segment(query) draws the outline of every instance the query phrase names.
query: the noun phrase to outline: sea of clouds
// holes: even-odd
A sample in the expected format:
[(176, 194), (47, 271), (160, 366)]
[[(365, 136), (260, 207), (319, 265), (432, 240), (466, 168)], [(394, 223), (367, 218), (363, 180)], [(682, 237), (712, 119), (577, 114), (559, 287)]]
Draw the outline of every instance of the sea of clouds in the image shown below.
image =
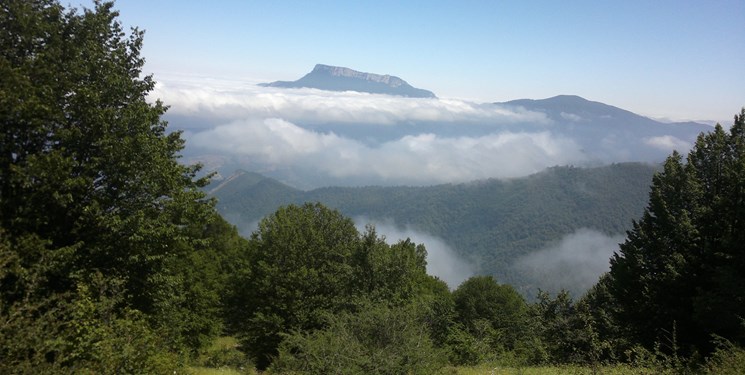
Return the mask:
[(312, 89), (286, 89), (262, 87), (248, 83), (200, 82), (159, 83), (152, 95), (170, 105), (168, 116), (172, 128), (182, 130), (187, 143), (186, 154), (193, 160), (200, 155), (232, 160), (236, 165), (241, 160), (250, 160), (252, 169), (267, 173), (315, 175), (317, 181), (327, 177), (330, 184), (353, 184), (357, 181), (377, 181), (385, 185), (407, 184), (420, 185), (468, 181), (477, 179), (521, 177), (552, 166), (585, 163), (588, 159), (580, 144), (568, 137), (553, 131), (551, 122), (544, 114), (496, 104), (481, 104), (455, 99), (431, 99), (398, 97), (351, 92), (331, 92)]

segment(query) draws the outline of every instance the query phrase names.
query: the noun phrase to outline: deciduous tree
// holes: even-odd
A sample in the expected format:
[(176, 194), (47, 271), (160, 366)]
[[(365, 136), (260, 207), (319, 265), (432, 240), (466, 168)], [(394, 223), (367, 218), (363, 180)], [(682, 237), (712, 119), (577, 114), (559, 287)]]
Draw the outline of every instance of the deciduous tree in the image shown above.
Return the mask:
[[(5, 242), (0, 263), (0, 317), (7, 318), (34, 305), (38, 307), (31, 316), (49, 316), (71, 300), (80, 302), (105, 300), (94, 285), (117, 285), (116, 304), (108, 310), (114, 319), (138, 316), (137, 325), (147, 321), (156, 330), (162, 328), (158, 315), (168, 307), (171, 311), (190, 308), (169, 292), (175, 285), (195, 283), (200, 279), (185, 280), (193, 275), (175, 268), (175, 259), (188, 258), (210, 241), (205, 235), (194, 236), (186, 229), (198, 222), (202, 227), (214, 218), (213, 206), (200, 189), (207, 181), (196, 177), (198, 167), (180, 165), (177, 158), (185, 143), (178, 132), (169, 132), (161, 116), (167, 109), (161, 102), (147, 99), (155, 84), (151, 76), (142, 75), (143, 59), (140, 55), (144, 33), (136, 28), (125, 32), (111, 3), (96, 1), (92, 9), (66, 9), (55, 0), (10, 0), (0, 3), (0, 111), (0, 234)], [(203, 327), (186, 328), (173, 319), (173, 332), (201, 332)], [(94, 308), (74, 311), (101, 311), (101, 305)], [(104, 281), (94, 281), (94, 275), (104, 275)], [(80, 297), (80, 290), (88, 291), (85, 298)], [(204, 324), (191, 319), (189, 324)], [(61, 319), (73, 318), (62, 314)]]

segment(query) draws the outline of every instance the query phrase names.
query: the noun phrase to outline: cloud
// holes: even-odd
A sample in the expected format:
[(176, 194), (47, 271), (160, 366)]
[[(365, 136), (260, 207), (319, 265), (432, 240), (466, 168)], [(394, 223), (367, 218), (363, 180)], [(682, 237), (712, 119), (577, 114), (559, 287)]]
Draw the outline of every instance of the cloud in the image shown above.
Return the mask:
[(359, 230), (364, 232), (364, 226), (371, 223), (375, 226), (376, 232), (380, 235), (385, 236), (387, 243), (392, 244), (408, 238), (416, 244), (423, 244), (427, 250), (427, 270), (428, 274), (435, 276), (446, 282), (451, 289), (457, 288), (460, 284), (468, 278), (474, 275), (474, 269), (470, 264), (458, 256), (442, 239), (427, 233), (420, 231), (408, 226), (403, 229), (396, 225), (394, 221), (389, 219), (383, 220), (372, 221), (364, 217), (357, 217), (354, 220)]
[(588, 228), (581, 228), (570, 234), (566, 235), (556, 244), (524, 256), (515, 261), (513, 266), (537, 287), (550, 292), (557, 292), (562, 288), (573, 292), (574, 297), (578, 297), (596, 283), (600, 275), (609, 270), (609, 259), (618, 246), (624, 239), (623, 235), (610, 236)]
[(570, 139), (547, 132), (499, 132), (477, 137), (446, 137), (428, 133), (406, 136), (374, 146), (353, 139), (306, 129), (284, 120), (274, 119), (235, 122), (199, 132), (185, 134), (188, 144), (208, 152), (248, 157), (256, 164), (262, 164), (268, 169), (293, 169), (316, 172), (335, 178), (372, 178), (387, 183), (407, 183), (418, 184), (467, 181), (494, 177), (505, 178), (524, 176), (551, 166), (582, 163), (586, 158), (579, 145)]
[(206, 119), (202, 123), (202, 127), (210, 127), (215, 124), (248, 119), (279, 118), (292, 122), (319, 123), (337, 123), (390, 125), (411, 122), (475, 123), (508, 124), (527, 122), (534, 124), (550, 124), (546, 114), (493, 104), (480, 104), (454, 99), (435, 99), (409, 98), (353, 92), (334, 92), (312, 89), (290, 89), (262, 87), (242, 82), (232, 84), (219, 81), (204, 80), (187, 82), (159, 82), (150, 97), (160, 99), (171, 106), (168, 114)]
[(670, 152), (674, 150), (678, 150), (680, 152), (686, 152), (692, 148), (692, 144), (686, 141), (680, 139), (674, 136), (668, 135), (662, 136), (648, 137), (643, 139), (643, 142), (647, 145), (661, 150)]
[(560, 116), (565, 119), (572, 121), (577, 122), (582, 120), (582, 117), (578, 115), (570, 113), (562, 112), (561, 111)]

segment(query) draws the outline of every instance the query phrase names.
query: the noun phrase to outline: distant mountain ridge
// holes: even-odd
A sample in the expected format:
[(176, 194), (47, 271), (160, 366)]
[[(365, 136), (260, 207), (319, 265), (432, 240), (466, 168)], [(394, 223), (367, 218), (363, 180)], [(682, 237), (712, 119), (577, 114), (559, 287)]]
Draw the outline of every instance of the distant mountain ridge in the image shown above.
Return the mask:
[[(594, 168), (555, 167), (531, 176), (504, 181), (493, 179), (460, 184), (448, 184), (420, 187), (395, 186), (329, 187), (303, 191), (257, 173), (237, 171), (227, 183), (215, 182), (210, 194), (218, 199), (217, 210), (245, 234), (263, 217), (283, 205), (317, 201), (339, 210), (349, 217), (382, 221), (391, 220), (400, 226), (409, 226), (441, 238), (463, 258), (477, 265), (477, 272), (496, 276), (498, 280), (514, 284), (529, 296), (539, 287), (549, 291), (556, 287), (550, 281), (527, 278), (514, 269), (514, 262), (520, 257), (547, 247), (583, 227), (609, 234), (620, 234), (631, 228), (632, 220), (640, 217), (646, 204), (652, 176), (659, 167), (640, 163), (624, 163)], [(579, 296), (585, 290), (573, 289), (574, 296)]]
[(312, 71), (296, 81), (278, 81), (260, 84), (265, 87), (296, 88), (313, 88), (330, 91), (353, 91), (418, 98), (436, 98), (435, 94), (430, 91), (413, 87), (401, 78), (395, 76), (361, 72), (348, 68), (321, 64), (317, 64)]
[(699, 132), (712, 129), (709, 125), (693, 122), (662, 122), (610, 105), (596, 101), (592, 101), (576, 95), (560, 95), (544, 99), (520, 99), (496, 104), (524, 108), (528, 110), (545, 113), (548, 118), (559, 123), (618, 123), (623, 126), (643, 129), (647, 132), (658, 127), (665, 129), (673, 129)]

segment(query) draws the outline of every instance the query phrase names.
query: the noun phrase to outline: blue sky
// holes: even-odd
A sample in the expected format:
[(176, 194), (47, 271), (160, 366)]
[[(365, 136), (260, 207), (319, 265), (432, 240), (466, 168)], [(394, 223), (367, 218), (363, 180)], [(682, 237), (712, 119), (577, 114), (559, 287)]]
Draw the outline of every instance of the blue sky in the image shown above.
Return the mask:
[(180, 75), (254, 81), (294, 80), (309, 72), (316, 63), (344, 66), (361, 71), (397, 75), (415, 86), (434, 91), (438, 96), (488, 102), (527, 98), (545, 98), (560, 94), (574, 94), (654, 117), (718, 121), (730, 125), (732, 116), (745, 104), (745, 1), (328, 1), (257, 1), (121, 0), (116, 3), (123, 25), (145, 28), (146, 71), (155, 74), (155, 78)]

